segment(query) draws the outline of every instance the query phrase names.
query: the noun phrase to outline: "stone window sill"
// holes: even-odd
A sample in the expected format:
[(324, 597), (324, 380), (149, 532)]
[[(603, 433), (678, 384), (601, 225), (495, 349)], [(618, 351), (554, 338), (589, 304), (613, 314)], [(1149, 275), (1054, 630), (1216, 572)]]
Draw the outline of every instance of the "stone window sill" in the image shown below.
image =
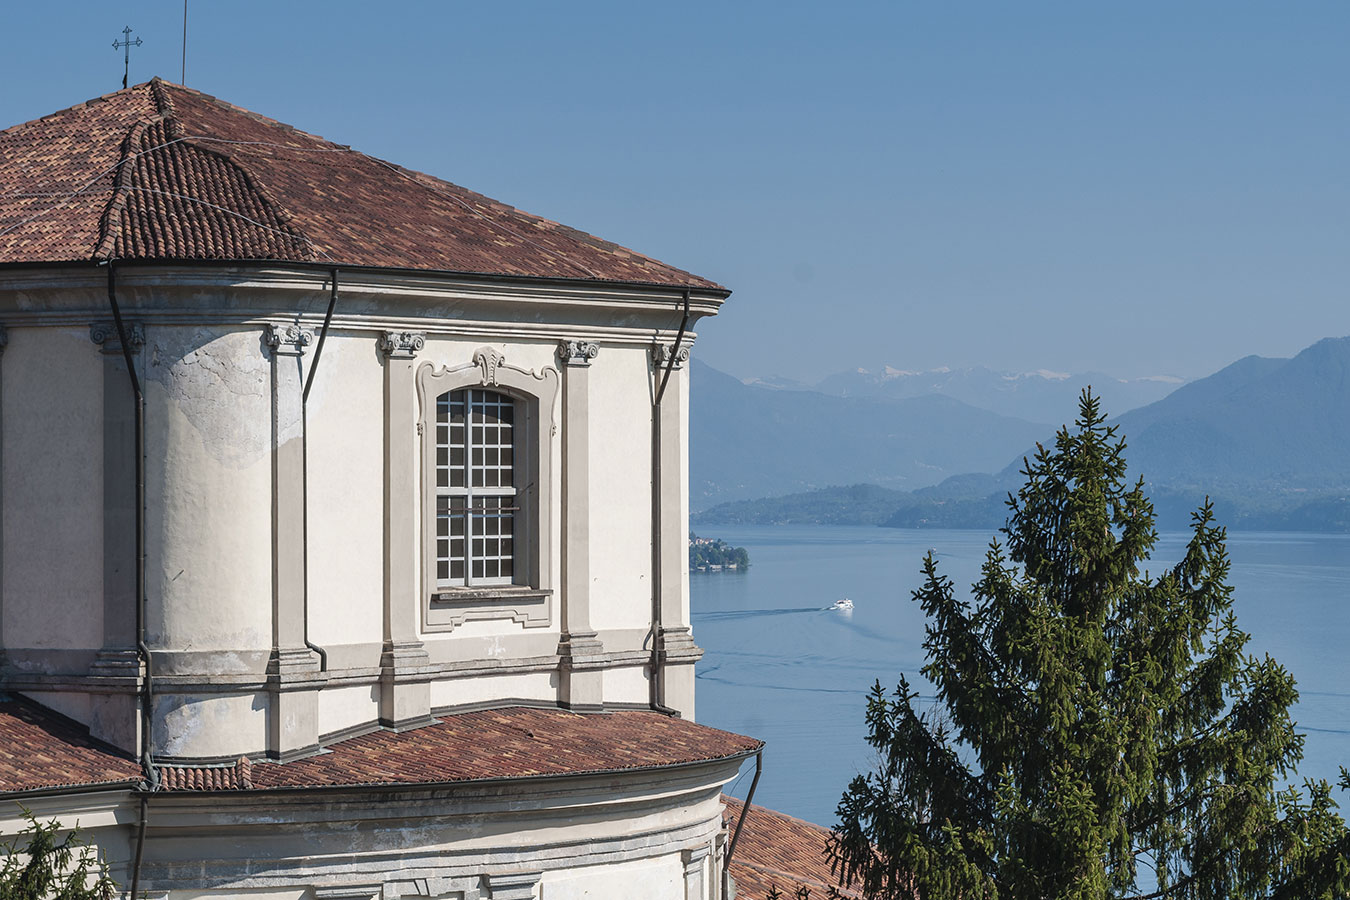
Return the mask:
[(551, 622), (551, 602), (552, 590), (509, 585), (478, 587), (442, 588), (433, 592), (424, 612), (426, 630), (436, 632), (451, 631), (469, 621), (478, 620), (511, 620), (526, 628), (548, 627)]
[(499, 585), (495, 586), (445, 588), (437, 589), (430, 597), (434, 604), (454, 605), (488, 603), (495, 601), (508, 601), (542, 599), (551, 596), (552, 590), (510, 585)]

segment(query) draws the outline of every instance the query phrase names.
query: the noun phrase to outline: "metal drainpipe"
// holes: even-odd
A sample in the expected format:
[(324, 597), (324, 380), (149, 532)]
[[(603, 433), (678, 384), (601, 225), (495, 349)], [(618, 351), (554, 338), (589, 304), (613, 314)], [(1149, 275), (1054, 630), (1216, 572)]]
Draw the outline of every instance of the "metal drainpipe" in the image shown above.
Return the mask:
[(324, 346), (334, 310), (338, 292), (338, 268), (331, 269), (330, 298), (312, 362), (302, 391), (302, 487), (304, 495), (302, 518), (304, 553), (304, 608), (303, 613), (304, 645), (319, 655), (321, 672), (328, 671), (328, 659), (326, 650), (311, 641), (308, 634), (308, 509), (308, 451), (307, 402)]
[(651, 463), (652, 517), (651, 531), (652, 551), (651, 669), (649, 702), (652, 710), (679, 717), (678, 711), (664, 705), (663, 700), (664, 675), (661, 657), (662, 647), (661, 631), (663, 626), (661, 610), (662, 577), (661, 556), (662, 529), (661, 524), (661, 430), (660, 422), (661, 402), (679, 353), (689, 320), (690, 291), (686, 288), (683, 293), (683, 316), (661, 382), (653, 400), (652, 413), (651, 446), (652, 459)]
[(145, 398), (133, 356), (130, 341), (116, 296), (115, 265), (111, 258), (107, 262), (107, 289), (109, 301), (135, 400), (134, 415), (136, 499), (135, 503), (136, 615), (137, 652), (145, 673), (141, 698), (141, 760), (146, 786), (140, 790), (140, 810), (132, 875), (132, 898), (137, 894), (148, 813), (148, 794), (160, 788), (158, 772), (153, 759), (151, 736), (153, 700), (153, 674), (151, 653), (145, 641), (146, 578), (145, 573), (146, 548), (145, 531), (146, 481), (145, 474)]
[(741, 814), (738, 820), (726, 853), (723, 860), (723, 899), (730, 895), (729, 870), (733, 854), (747, 814), (751, 806), (757, 785), (762, 772), (762, 747), (755, 755), (756, 765), (755, 774), (743, 805)]

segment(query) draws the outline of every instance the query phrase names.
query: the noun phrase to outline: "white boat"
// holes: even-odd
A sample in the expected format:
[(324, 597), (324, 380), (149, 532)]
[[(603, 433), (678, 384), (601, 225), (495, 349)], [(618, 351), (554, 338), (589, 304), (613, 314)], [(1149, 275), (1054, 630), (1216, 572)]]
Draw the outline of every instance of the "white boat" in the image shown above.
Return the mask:
[(853, 602), (848, 598), (843, 598), (836, 601), (827, 609), (834, 610), (852, 610), (854, 606)]

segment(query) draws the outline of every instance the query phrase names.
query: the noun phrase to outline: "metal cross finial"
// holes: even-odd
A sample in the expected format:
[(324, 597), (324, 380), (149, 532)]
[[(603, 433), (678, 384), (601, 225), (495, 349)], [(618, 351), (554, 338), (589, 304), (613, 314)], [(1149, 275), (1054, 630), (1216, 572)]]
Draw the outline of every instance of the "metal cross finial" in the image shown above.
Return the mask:
[(114, 49), (125, 48), (124, 55), (124, 71), (123, 86), (124, 90), (128, 86), (129, 64), (129, 50), (130, 46), (139, 46), (144, 42), (138, 37), (134, 41), (130, 39), (131, 30), (130, 26), (126, 26), (122, 32), (127, 38), (121, 41), (115, 40), (112, 45)]

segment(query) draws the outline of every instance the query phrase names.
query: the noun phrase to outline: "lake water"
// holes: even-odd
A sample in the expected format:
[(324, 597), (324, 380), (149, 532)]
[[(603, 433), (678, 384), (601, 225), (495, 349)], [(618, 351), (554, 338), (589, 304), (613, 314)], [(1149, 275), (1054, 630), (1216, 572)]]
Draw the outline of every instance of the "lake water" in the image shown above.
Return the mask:
[[(919, 691), (932, 691), (918, 674), (923, 662), (924, 616), (910, 595), (921, 583), (921, 558), (932, 547), (942, 570), (962, 590), (975, 581), (991, 534), (983, 531), (908, 530), (861, 527), (784, 526), (757, 528), (706, 528), (706, 534), (749, 549), (752, 565), (748, 572), (692, 573), (691, 600), (695, 640), (706, 652), (697, 669), (697, 721), (765, 740), (764, 769), (755, 802), (828, 826), (843, 790), (856, 773), (870, 769), (876, 757), (865, 741), (864, 702), (875, 679), (891, 691), (903, 672)], [(1350, 631), (1350, 534), (1231, 533), (1229, 543), (1238, 625), (1252, 636), (1248, 651), (1271, 654), (1297, 678), (1301, 699), (1294, 716), (1307, 738), (1299, 774), (1336, 781), (1339, 765), (1350, 765), (1350, 661), (1345, 650)], [(1154, 554), (1154, 572), (1179, 559), (1188, 534), (1164, 534)], [(730, 792), (744, 798), (754, 767), (748, 763)], [(853, 612), (828, 611), (824, 608), (843, 596), (855, 601)], [(1343, 808), (1350, 808), (1350, 794), (1334, 792)]]

